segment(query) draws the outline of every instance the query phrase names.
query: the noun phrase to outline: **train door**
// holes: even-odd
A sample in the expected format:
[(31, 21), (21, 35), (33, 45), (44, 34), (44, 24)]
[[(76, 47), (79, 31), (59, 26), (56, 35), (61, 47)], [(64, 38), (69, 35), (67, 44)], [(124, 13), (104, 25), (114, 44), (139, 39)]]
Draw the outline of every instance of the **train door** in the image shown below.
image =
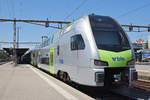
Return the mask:
[(70, 56), (68, 58), (68, 63), (71, 63), (68, 65), (71, 65), (70, 69), (71, 67), (70, 71), (72, 75), (72, 79), (76, 80), (77, 78), (77, 73), (78, 75), (77, 71), (77, 67), (78, 63), (77, 60), (78, 62), (77, 55), (77, 51), (78, 53), (77, 48), (77, 37), (78, 36), (75, 35), (71, 36), (71, 41), (70, 50), (71, 48)]
[(35, 51), (33, 51), (33, 66), (35, 66)]
[(33, 52), (31, 52), (31, 63), (33, 66)]
[(53, 74), (54, 74), (54, 48), (50, 48), (50, 73)]
[(37, 62), (38, 56), (38, 51), (36, 49), (35, 54), (35, 66), (39, 65), (38, 64), (38, 60)]
[(38, 68), (40, 68), (40, 51), (38, 51), (38, 60), (37, 58), (38, 64)]
[(85, 44), (83, 38), (81, 34), (76, 35), (77, 37), (77, 60), (78, 64), (77, 62), (78, 66), (77, 64), (78, 68), (78, 72), (80, 68), (81, 67), (86, 66), (87, 62), (84, 61), (87, 59), (88, 53), (85, 54)]
[(89, 79), (91, 79), (85, 75), (89, 75), (90, 74), (88, 70), (88, 68), (90, 61), (87, 61), (90, 59), (88, 59), (90, 52), (88, 52), (88, 50), (86, 46), (82, 35), (80, 34), (78, 34), (77, 37), (77, 78), (78, 82), (85, 83), (89, 83)]

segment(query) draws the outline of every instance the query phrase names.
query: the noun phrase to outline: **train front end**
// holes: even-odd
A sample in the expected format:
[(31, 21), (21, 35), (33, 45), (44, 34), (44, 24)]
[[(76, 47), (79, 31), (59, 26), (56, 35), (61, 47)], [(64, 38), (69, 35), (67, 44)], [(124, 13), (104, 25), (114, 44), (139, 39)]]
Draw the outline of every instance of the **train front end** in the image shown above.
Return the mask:
[(111, 17), (103, 16), (89, 15), (89, 18), (93, 35), (97, 49), (97, 54), (99, 57), (99, 59), (94, 59), (94, 64), (96, 67), (100, 67), (104, 69), (103, 72), (98, 72), (100, 71), (95, 72), (95, 80), (97, 85), (99, 85), (103, 82), (104, 86), (108, 87), (116, 85), (125, 85), (129, 86), (132, 81), (137, 80), (137, 73), (134, 64), (135, 64), (134, 53), (132, 49), (132, 47), (127, 35), (118, 23), (113, 19)]

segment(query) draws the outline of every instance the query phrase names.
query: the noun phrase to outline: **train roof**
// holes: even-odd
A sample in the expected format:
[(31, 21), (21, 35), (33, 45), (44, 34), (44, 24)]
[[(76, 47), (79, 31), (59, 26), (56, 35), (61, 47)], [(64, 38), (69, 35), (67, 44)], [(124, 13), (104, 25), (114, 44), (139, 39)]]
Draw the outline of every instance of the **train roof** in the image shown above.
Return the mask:
[(69, 24), (65, 26), (57, 32), (55, 33), (50, 34), (50, 36), (42, 43), (38, 46), (35, 48), (42, 48), (48, 46), (48, 45), (53, 43), (54, 41), (58, 39), (59, 35), (66, 29), (72, 25), (78, 22), (85, 17), (96, 18), (101, 18), (102, 20), (111, 19), (112, 19), (112, 18), (108, 16), (104, 16), (100, 15), (91, 14), (89, 15), (83, 16), (74, 21)]

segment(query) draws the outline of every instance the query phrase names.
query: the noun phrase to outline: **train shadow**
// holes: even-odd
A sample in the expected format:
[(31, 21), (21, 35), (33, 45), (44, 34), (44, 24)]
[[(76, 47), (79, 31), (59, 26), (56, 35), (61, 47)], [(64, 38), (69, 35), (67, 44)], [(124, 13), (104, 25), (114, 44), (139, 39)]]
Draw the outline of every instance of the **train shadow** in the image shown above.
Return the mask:
[(121, 95), (127, 96), (131, 98), (134, 98), (134, 100), (150, 100), (150, 92), (140, 88), (137, 88), (132, 86), (130, 87), (122, 87), (114, 89), (112, 89), (113, 92)]

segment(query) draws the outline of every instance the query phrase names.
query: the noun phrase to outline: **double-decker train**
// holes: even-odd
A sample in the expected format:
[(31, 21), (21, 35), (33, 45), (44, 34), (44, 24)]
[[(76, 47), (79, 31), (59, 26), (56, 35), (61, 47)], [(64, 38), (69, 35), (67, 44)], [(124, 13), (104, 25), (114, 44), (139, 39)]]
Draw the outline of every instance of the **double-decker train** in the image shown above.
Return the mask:
[(50, 73), (55, 75), (61, 79), (65, 81), (72, 81), (82, 85), (91, 86), (112, 86), (113, 84), (128, 85), (133, 81), (137, 79), (137, 73), (135, 68), (134, 63), (135, 58), (133, 49), (129, 39), (127, 35), (120, 25), (112, 18), (107, 16), (101, 16), (92, 14), (90, 15), (84, 16), (66, 26), (58, 32), (53, 34), (38, 47), (30, 51), (31, 55), (31, 63), (32, 65), (50, 72)]

